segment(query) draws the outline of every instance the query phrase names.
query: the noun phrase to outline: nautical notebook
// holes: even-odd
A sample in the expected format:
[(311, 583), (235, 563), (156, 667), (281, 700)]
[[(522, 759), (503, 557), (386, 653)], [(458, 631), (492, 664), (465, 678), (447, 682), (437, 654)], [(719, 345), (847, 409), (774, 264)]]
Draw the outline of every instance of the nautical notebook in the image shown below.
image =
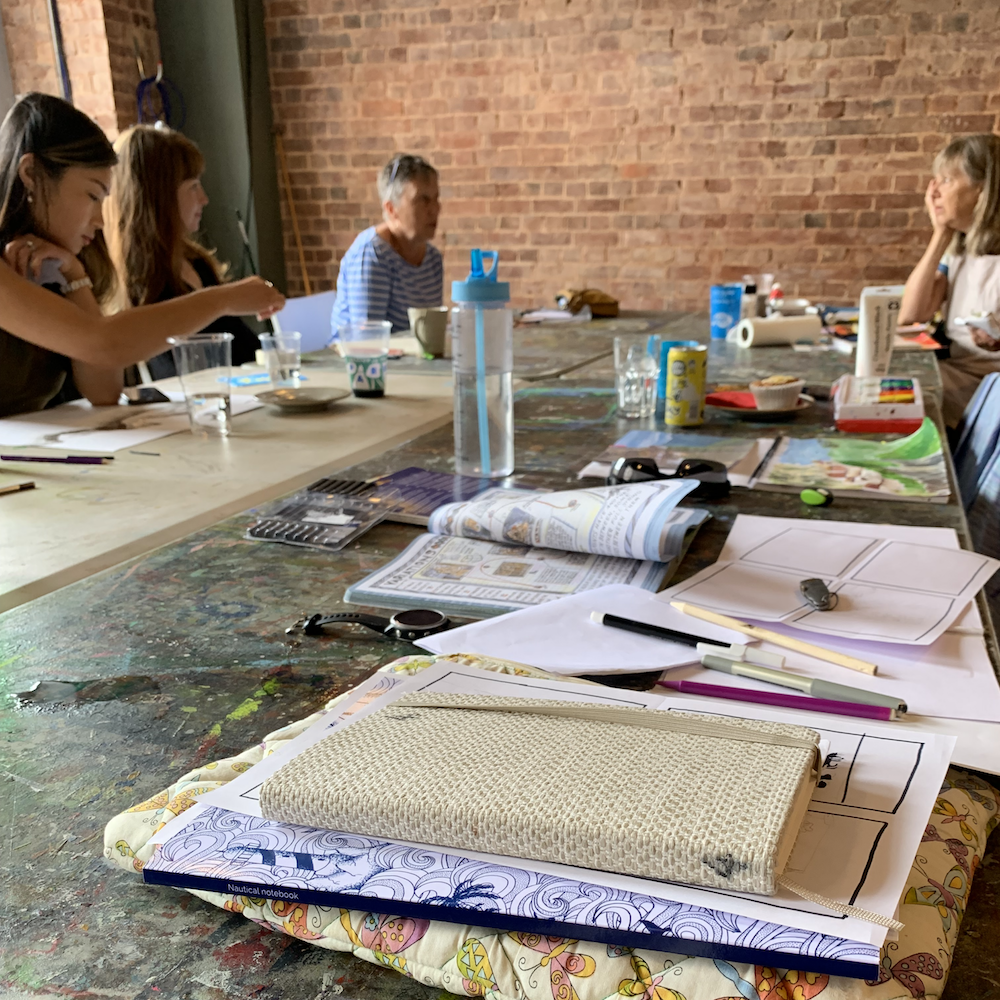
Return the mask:
[(279, 823), (209, 807), (163, 844), (142, 869), (145, 883), (271, 899), (288, 905), (305, 904), (381, 912), (420, 920), (433, 920), (606, 943), (610, 948), (637, 948), (865, 979), (876, 978), (880, 951), (876, 945), (718, 910), (525, 869), (362, 836)]

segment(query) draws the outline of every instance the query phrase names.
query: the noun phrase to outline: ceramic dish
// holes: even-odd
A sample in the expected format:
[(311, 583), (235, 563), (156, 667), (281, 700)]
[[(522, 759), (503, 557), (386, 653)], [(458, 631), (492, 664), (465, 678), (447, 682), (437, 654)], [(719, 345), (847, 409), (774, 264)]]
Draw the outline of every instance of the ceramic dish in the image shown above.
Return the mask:
[[(766, 421), (791, 419), (798, 413), (811, 408), (815, 402), (814, 398), (802, 392), (799, 397), (795, 406), (787, 409), (763, 411), (751, 406), (728, 405), (724, 403), (711, 403), (711, 393), (706, 400), (706, 407), (716, 411), (729, 413), (743, 420), (767, 422)], [(745, 395), (752, 401), (752, 393), (746, 392), (739, 395)]]
[(256, 394), (255, 399), (266, 404), (276, 406), (285, 411), (292, 412), (305, 412), (325, 410), (332, 403), (351, 395), (350, 390), (338, 388), (300, 387), (296, 388), (282, 388)]

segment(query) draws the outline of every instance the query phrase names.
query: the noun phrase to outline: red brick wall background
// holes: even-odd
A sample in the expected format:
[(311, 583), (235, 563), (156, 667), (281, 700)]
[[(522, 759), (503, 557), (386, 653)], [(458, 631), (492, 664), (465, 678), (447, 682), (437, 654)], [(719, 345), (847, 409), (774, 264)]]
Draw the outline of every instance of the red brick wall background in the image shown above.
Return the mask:
[[(135, 93), (139, 80), (133, 39), (138, 41), (146, 75), (153, 74), (160, 54), (153, 0), (57, 0), (74, 104), (97, 121), (112, 139), (137, 120)], [(62, 96), (45, 0), (0, 0), (0, 8), (15, 94), (36, 90)]]
[[(445, 252), (446, 282), (466, 274), (469, 247), (497, 248), (518, 305), (547, 303), (563, 285), (603, 287), (631, 308), (706, 307), (709, 283), (772, 270), (787, 290), (825, 299), (852, 299), (864, 284), (904, 280), (929, 233), (921, 202), (934, 152), (953, 134), (995, 130), (1000, 103), (1000, 7), (995, 0), (445, 0), (374, 4), (363, 0), (265, 0), (275, 121), (285, 124), (291, 174), (314, 289), (333, 287), (339, 259), (358, 231), (381, 216), (373, 185), (377, 169), (397, 151), (419, 152), (440, 168), (444, 201), (437, 245)], [(291, 291), (301, 293), (290, 225), (285, 225)]]

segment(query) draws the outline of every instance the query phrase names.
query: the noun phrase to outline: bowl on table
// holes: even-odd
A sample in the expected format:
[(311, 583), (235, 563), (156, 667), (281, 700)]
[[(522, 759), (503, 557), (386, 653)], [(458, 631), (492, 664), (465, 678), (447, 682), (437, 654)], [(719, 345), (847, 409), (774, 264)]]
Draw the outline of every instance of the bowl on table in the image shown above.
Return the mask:
[(330, 404), (350, 396), (350, 390), (339, 388), (307, 387), (285, 387), (255, 394), (255, 398), (260, 402), (280, 408), (283, 412), (315, 412), (327, 409)]

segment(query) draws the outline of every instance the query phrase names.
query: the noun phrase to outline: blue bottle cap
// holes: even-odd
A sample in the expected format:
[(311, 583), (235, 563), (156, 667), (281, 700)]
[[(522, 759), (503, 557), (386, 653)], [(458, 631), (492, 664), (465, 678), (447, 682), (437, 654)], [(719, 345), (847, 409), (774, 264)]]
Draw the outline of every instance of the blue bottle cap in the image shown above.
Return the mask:
[[(510, 298), (510, 288), (509, 283), (497, 281), (498, 251), (483, 251), (477, 248), (472, 250), (470, 254), (471, 260), (470, 273), (466, 281), (453, 281), (451, 297), (453, 302), (464, 303), (508, 302)], [(491, 257), (489, 272), (483, 269), (483, 256)]]

